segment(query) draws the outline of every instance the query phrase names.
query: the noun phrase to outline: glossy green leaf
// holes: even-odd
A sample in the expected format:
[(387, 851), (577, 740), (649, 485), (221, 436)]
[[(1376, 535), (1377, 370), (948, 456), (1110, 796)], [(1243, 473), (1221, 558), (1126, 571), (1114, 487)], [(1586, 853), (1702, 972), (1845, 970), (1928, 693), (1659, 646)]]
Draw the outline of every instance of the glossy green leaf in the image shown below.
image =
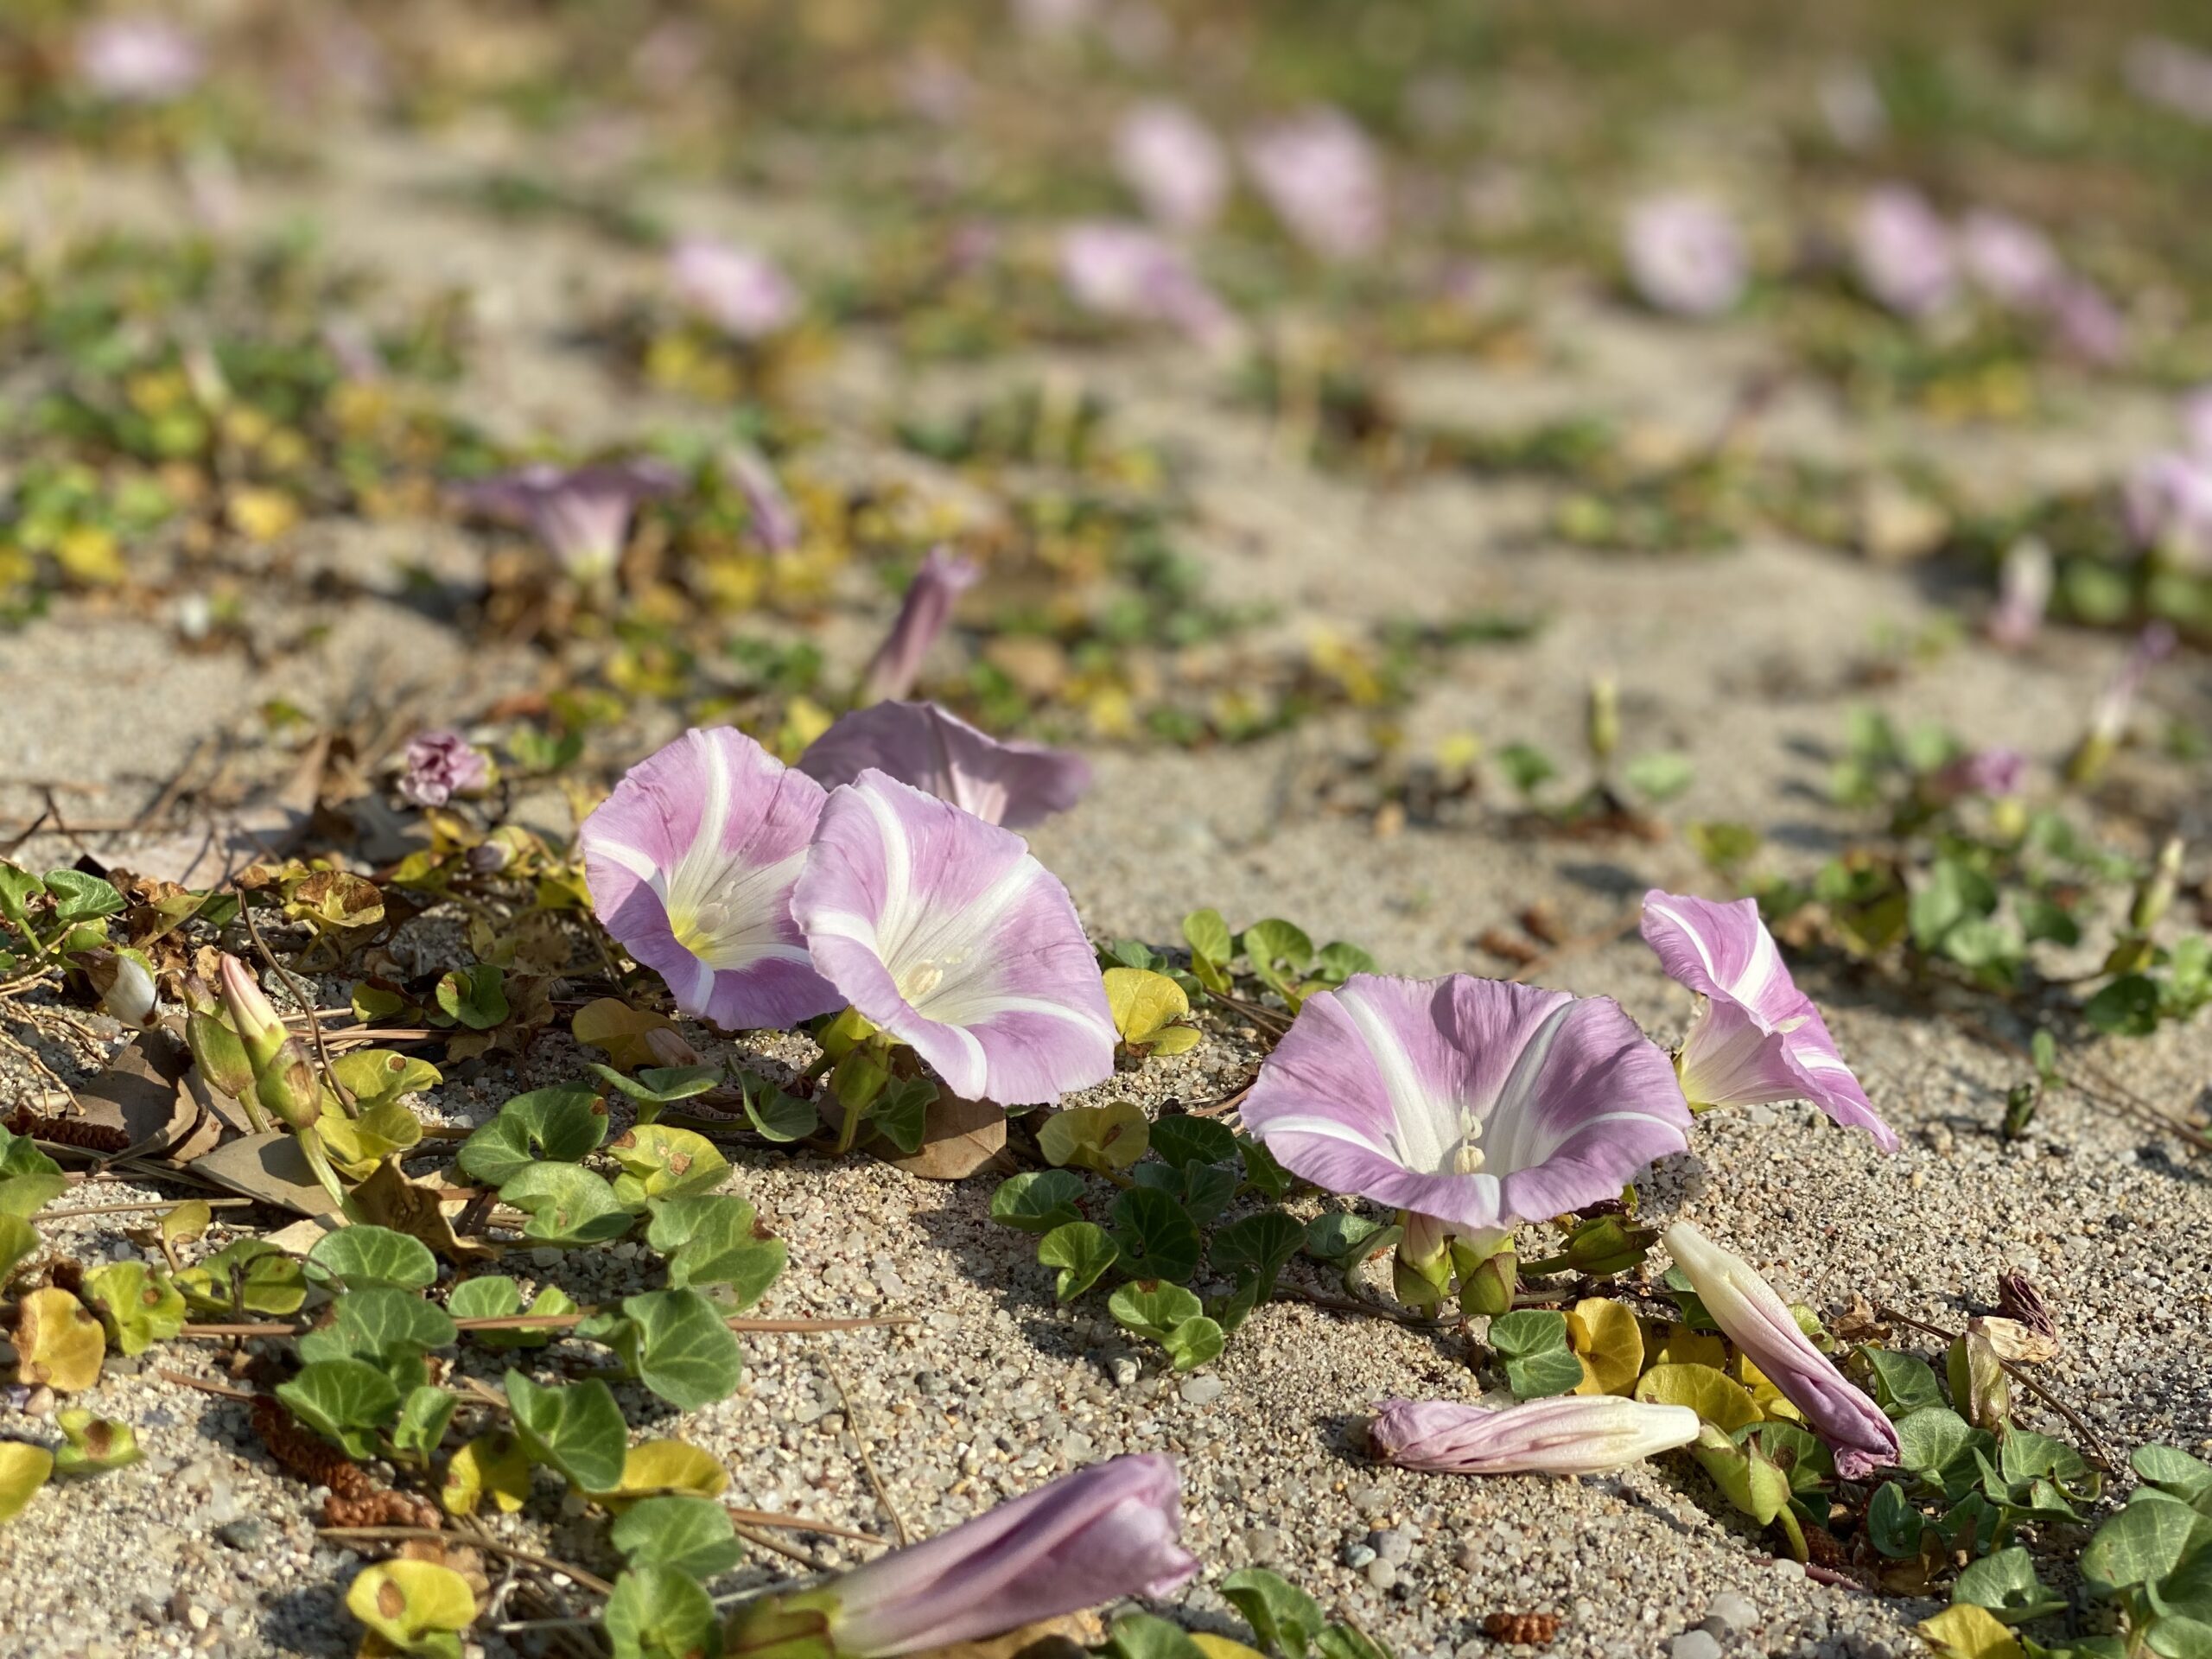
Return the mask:
[(728, 1510), (719, 1503), (688, 1495), (647, 1497), (630, 1505), (612, 1524), (609, 1539), (631, 1567), (658, 1566), (702, 1580), (733, 1567), (744, 1554)]
[(615, 1659), (714, 1659), (722, 1649), (715, 1609), (703, 1589), (692, 1579), (669, 1567), (645, 1565), (633, 1567), (620, 1575), (604, 1611), (602, 1626)]
[(2026, 1549), (2012, 1546), (1971, 1563), (1960, 1574), (1953, 1588), (1953, 1601), (1981, 1606), (2006, 1624), (2019, 1624), (2063, 1610), (2069, 1604), (2040, 1581)]
[(575, 1163), (600, 1146), (608, 1124), (604, 1101), (588, 1084), (569, 1084), (531, 1091), (508, 1100), (493, 1120), (477, 1129), (462, 1146), (456, 1160), (464, 1173), (487, 1185), (499, 1186), (530, 1167), (545, 1161)]
[(1041, 1236), (1061, 1225), (1080, 1218), (1078, 1206), (1085, 1189), (1081, 1178), (1065, 1169), (1022, 1172), (1008, 1178), (995, 1190), (991, 1203), (992, 1220), (1023, 1231)]
[(565, 1386), (540, 1386), (518, 1370), (505, 1374), (505, 1385), (516, 1431), (533, 1461), (552, 1468), (586, 1491), (613, 1491), (621, 1483), (626, 1445), (626, 1427), (620, 1408), (607, 1384), (595, 1379)]
[(1055, 1228), (1039, 1241), (1037, 1257), (1042, 1265), (1058, 1269), (1056, 1290), (1057, 1300), (1065, 1303), (1090, 1287), (1120, 1255), (1120, 1249), (1114, 1238), (1093, 1223), (1075, 1221)]
[(1581, 1363), (1573, 1351), (1566, 1316), (1554, 1311), (1527, 1309), (1500, 1315), (1491, 1320), (1487, 1340), (1501, 1359), (1509, 1387), (1520, 1400), (1572, 1392), (1581, 1382), (1584, 1375)]
[(1267, 1569), (1248, 1567), (1224, 1578), (1218, 1589), (1245, 1619), (1262, 1649), (1283, 1656), (1283, 1659), (1304, 1659), (1309, 1645), (1327, 1623), (1320, 1606), (1313, 1597)]
[(1122, 1193), (1109, 1217), (1122, 1270), (1135, 1277), (1160, 1279), (1179, 1282), (1189, 1279), (1198, 1268), (1201, 1246), (1198, 1230), (1183, 1206), (1170, 1196), (1155, 1189), (1137, 1187)]
[(175, 1338), (188, 1319), (187, 1302), (167, 1274), (135, 1261), (123, 1261), (94, 1270), (84, 1276), (84, 1300), (98, 1313), (112, 1344), (124, 1356), (138, 1355), (156, 1342)]
[(372, 1452), (375, 1441), (369, 1432), (390, 1421), (400, 1403), (400, 1390), (384, 1370), (359, 1358), (338, 1357), (308, 1363), (291, 1379), (277, 1387), (275, 1393), (296, 1418), (358, 1459)]
[(524, 1167), (499, 1187), (500, 1200), (530, 1215), (523, 1236), (537, 1243), (573, 1246), (609, 1241), (629, 1231), (635, 1212), (620, 1200), (614, 1189), (600, 1175), (573, 1164), (541, 1163)]
[(324, 1235), (306, 1256), (310, 1278), (324, 1285), (334, 1281), (349, 1291), (384, 1288), (417, 1291), (432, 1284), (437, 1277), (437, 1263), (430, 1249), (415, 1236), (381, 1226), (354, 1224)]
[(668, 1282), (671, 1287), (716, 1288), (716, 1300), (727, 1312), (742, 1311), (757, 1302), (783, 1271), (788, 1253), (784, 1241), (765, 1231), (751, 1203), (734, 1195), (719, 1194), (664, 1200), (654, 1205), (646, 1243), (667, 1257)]

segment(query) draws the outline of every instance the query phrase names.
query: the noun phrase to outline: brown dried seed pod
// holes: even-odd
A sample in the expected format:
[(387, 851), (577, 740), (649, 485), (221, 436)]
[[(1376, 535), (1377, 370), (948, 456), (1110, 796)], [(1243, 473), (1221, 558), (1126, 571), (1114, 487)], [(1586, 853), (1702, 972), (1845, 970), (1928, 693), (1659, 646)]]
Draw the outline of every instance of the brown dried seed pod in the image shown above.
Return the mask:
[(1483, 1630), (1488, 1637), (1501, 1643), (1530, 1646), (1547, 1646), (1554, 1640), (1562, 1623), (1561, 1616), (1554, 1613), (1496, 1611), (1484, 1616)]
[(436, 1529), (442, 1525), (442, 1516), (435, 1505), (426, 1499), (388, 1489), (374, 1489), (358, 1496), (341, 1497), (334, 1492), (324, 1501), (322, 1519), (324, 1526), (343, 1528), (397, 1526)]
[(369, 1476), (336, 1449), (296, 1423), (279, 1402), (265, 1396), (256, 1398), (251, 1409), (252, 1427), (276, 1462), (288, 1471), (313, 1484), (327, 1487), (334, 1496), (357, 1499), (378, 1491)]
[(19, 1105), (7, 1118), (6, 1126), (12, 1134), (59, 1145), (105, 1153), (121, 1153), (131, 1145), (129, 1135), (120, 1128), (33, 1111)]
[(1999, 1312), (2002, 1316), (2017, 1322), (2055, 1344), (2059, 1339), (2060, 1332), (2054, 1315), (2036, 1286), (2022, 1274), (2005, 1273), (1999, 1274)]
[(1801, 1524), (1808, 1558), (1813, 1564), (1838, 1572), (1849, 1573), (1852, 1569), (1849, 1554), (1841, 1541), (1825, 1528), (1809, 1522)]

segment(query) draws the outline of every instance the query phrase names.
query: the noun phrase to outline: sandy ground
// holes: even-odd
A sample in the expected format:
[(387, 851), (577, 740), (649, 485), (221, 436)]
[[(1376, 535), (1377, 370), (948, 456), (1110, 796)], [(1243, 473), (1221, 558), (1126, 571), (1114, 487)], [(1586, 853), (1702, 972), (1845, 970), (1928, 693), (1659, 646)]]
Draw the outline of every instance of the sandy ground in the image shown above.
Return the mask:
[[(1234, 1628), (1211, 1583), (1248, 1561), (1271, 1564), (1408, 1655), (1484, 1654), (1484, 1613), (1538, 1609), (1567, 1615), (1554, 1653), (1643, 1658), (1708, 1618), (1725, 1652), (1872, 1658), (1917, 1650), (1909, 1626), (1933, 1606), (1821, 1586), (1767, 1551), (1677, 1462), (1586, 1480), (1457, 1479), (1374, 1468), (1351, 1451), (1351, 1420), (1380, 1398), (1476, 1394), (1458, 1342), (1288, 1303), (1264, 1308), (1206, 1373), (1166, 1377), (1091, 1304), (1060, 1310), (1026, 1239), (988, 1223), (990, 1179), (933, 1186), (875, 1165), (753, 1155), (734, 1174), (792, 1253), (767, 1313), (915, 1312), (917, 1324), (847, 1336), (756, 1339), (747, 1389), (680, 1427), (728, 1461), (744, 1501), (885, 1531), (851, 1437), (863, 1435), (907, 1525), (932, 1530), (1065, 1469), (1126, 1449), (1181, 1454), (1192, 1543), (1206, 1567), (1176, 1609), (1192, 1624)], [(1430, 481), (1384, 498), (1283, 461), (1262, 428), (1168, 353), (1080, 364), (1122, 403), (1127, 431), (1172, 442), (1189, 458), (1217, 584), (1277, 602), (1285, 629), (1505, 607), (1549, 620), (1534, 640), (1460, 655), (1403, 720), (1416, 745), (1459, 730), (1576, 753), (1586, 676), (1602, 664), (1622, 683), (1629, 747), (1682, 749), (1698, 781), (1669, 817), (1737, 817), (1764, 830), (1777, 868), (1808, 868), (1853, 827), (1819, 792), (1847, 704), (1866, 700), (2056, 761), (2120, 651), (2115, 640), (2060, 636), (2018, 658), (1968, 644), (1872, 693), (1853, 684), (1881, 627), (1910, 632), (1942, 608), (1918, 575), (1770, 540), (1719, 557), (1616, 558), (1545, 545), (1528, 486)], [(1646, 1194), (1653, 1211), (1690, 1216), (1815, 1306), (1837, 1310), (1857, 1294), (1944, 1325), (1993, 1300), (1997, 1272), (2017, 1267), (2045, 1287), (2066, 1337), (2047, 1378), (2109, 1441), (2212, 1446), (2212, 1189), (2183, 1147), (2061, 1096), (2022, 1142), (1995, 1133), (2016, 1065), (1936, 1012), (1840, 979), (1811, 979), (1840, 1044), (1904, 1145), (1892, 1158), (1800, 1108), (1708, 1118)], [(1377, 837), (1367, 816), (1325, 808), (1313, 785), (1366, 744), (1353, 721), (1333, 719), (1248, 749), (1101, 753), (1091, 798), (1033, 838), (1099, 933), (1171, 940), (1185, 911), (1211, 903), (1236, 924), (1273, 912), (1365, 945), (1392, 971), (1506, 970), (1473, 941), (1540, 900), (1579, 936), (1624, 919), (1647, 884), (1707, 885), (1680, 842), (1586, 843), (1513, 836), (1497, 802), (1453, 826)], [(208, 1357), (173, 1349), (111, 1371), (84, 1404), (138, 1424), (149, 1461), (93, 1485), (53, 1490), (0, 1536), (0, 1630), (20, 1659), (344, 1654), (352, 1640), (336, 1601), (351, 1563), (312, 1538), (309, 1497), (250, 1440), (238, 1408), (156, 1378), (155, 1363), (209, 1371)], [(340, 604), (257, 599), (257, 620), (282, 646), (258, 674), (236, 656), (181, 657), (162, 620), (71, 604), (0, 643), (0, 777), (68, 779), (87, 817), (135, 811), (201, 738), (240, 731), (271, 695), (329, 714), (365, 682), (416, 687), (426, 721), (478, 707), (528, 665), (501, 663), (373, 591)], [(491, 232), (410, 188), (433, 160), (385, 145), (353, 153), (331, 234), (403, 283), (486, 284), (477, 415), (585, 442), (676, 415), (604, 384), (554, 334), (579, 293), (618, 289), (628, 258), (559, 227)], [(1573, 300), (1547, 322), (1577, 346), (1566, 370), (1421, 369), (1416, 395), (1462, 413), (1602, 406), (1704, 430), (1721, 404), (1700, 368), (1713, 337), (1615, 318)], [(1936, 445), (1961, 465), (2066, 479), (2107, 471), (2156, 420), (2147, 403), (2063, 410), (2058, 426), (1993, 435), (1860, 432), (1815, 398), (1777, 427), (1776, 442)], [(1632, 938), (1562, 955), (1543, 980), (1618, 998), (1663, 1041), (1688, 1016), (1687, 1001)], [(2197, 1104), (2212, 1071), (2212, 1030), (2202, 1024), (2101, 1057), (2143, 1094), (2174, 1109)], [(645, 1262), (617, 1251), (513, 1267), (585, 1295), (639, 1281)], [(19, 173), (9, 188), (81, 213), (159, 211), (157, 190), (60, 188)], [(2208, 825), (2202, 775), (2132, 757), (2126, 779)], [(1130, 1087), (1192, 1097), (1234, 1078), (1233, 1056), (1208, 1052)], [(435, 1097), (449, 1120), (480, 1121), (524, 1081), (494, 1069)], [(863, 354), (826, 377), (825, 403), (855, 416), (882, 388)], [(2212, 685), (2193, 659), (2160, 677), (2152, 702), (2201, 715)], [(117, 1221), (56, 1226), (56, 1243), (137, 1258)], [(772, 243), (817, 227), (723, 201), (724, 219)], [(531, 1536), (603, 1568), (588, 1525)], [(35, 792), (0, 786), (0, 824), (36, 811)], [(548, 1081), (567, 1058), (556, 1042), (532, 1060)], [(762, 1556), (725, 1587), (786, 1570)]]

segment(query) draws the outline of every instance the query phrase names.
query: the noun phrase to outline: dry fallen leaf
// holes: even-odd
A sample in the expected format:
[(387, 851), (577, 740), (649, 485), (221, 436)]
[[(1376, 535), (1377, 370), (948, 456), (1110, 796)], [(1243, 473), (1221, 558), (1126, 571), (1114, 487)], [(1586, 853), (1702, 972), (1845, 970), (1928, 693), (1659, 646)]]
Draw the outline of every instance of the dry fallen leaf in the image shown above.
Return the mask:
[(970, 1102), (941, 1090), (938, 1100), (928, 1108), (922, 1144), (914, 1154), (890, 1157), (886, 1160), (905, 1172), (926, 1179), (953, 1180), (963, 1179), (989, 1165), (1006, 1144), (1006, 1116), (1003, 1109), (989, 1102)]

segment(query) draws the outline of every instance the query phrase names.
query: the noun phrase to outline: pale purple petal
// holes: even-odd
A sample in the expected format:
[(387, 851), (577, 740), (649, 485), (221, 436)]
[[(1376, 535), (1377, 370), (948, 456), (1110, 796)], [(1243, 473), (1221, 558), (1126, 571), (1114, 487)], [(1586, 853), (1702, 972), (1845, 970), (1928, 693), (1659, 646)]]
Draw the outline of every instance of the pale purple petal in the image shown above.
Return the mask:
[(2070, 276), (2056, 286), (2047, 308), (2052, 328), (2062, 349), (2091, 366), (2109, 366), (2120, 361), (2127, 348), (2126, 321), (2113, 301), (2093, 282)]
[(902, 697), (912, 688), (928, 651), (949, 624), (955, 601), (981, 579), (981, 567), (941, 546), (930, 551), (908, 588), (895, 621), (863, 673), (856, 701), (863, 705)]
[(1368, 1426), (1369, 1447), (1380, 1460), (1407, 1469), (1471, 1474), (1541, 1473), (1577, 1475), (1616, 1470), (1664, 1451), (1688, 1445), (1698, 1438), (1700, 1419), (1688, 1406), (1652, 1404), (1609, 1396), (1569, 1395), (1496, 1408), (1455, 1402), (1389, 1401)]
[(725, 457), (726, 472), (746, 501), (753, 533), (761, 544), (772, 552), (787, 552), (799, 544), (803, 533), (802, 522), (771, 465), (756, 449), (742, 445), (733, 448)]
[(2195, 458), (2212, 465), (2212, 384), (2196, 387), (2180, 400), (2180, 414), (2187, 449)]
[(1972, 281), (2000, 306), (2023, 314), (2040, 311), (2051, 304), (2068, 274), (2054, 246), (2040, 230), (2009, 214), (1991, 209), (1974, 209), (1966, 215), (1960, 228), (1958, 246), (1961, 261)]
[(1199, 1564), (1180, 1547), (1179, 1481), (1173, 1459), (1154, 1453), (1119, 1457), (1068, 1474), (937, 1537), (877, 1557), (827, 1586), (831, 1634), (838, 1654), (873, 1659), (991, 1637), (1031, 1624), (1135, 1595), (1164, 1597), (1192, 1577)]
[(1984, 626), (1990, 641), (2005, 649), (2018, 650), (2031, 643), (2041, 628), (2056, 583), (2056, 562), (2047, 543), (2034, 537), (2024, 537), (2008, 549), (2000, 565), (1999, 598)]
[(1612, 1001), (1461, 975), (1426, 981), (1356, 974), (1339, 988), (1307, 998), (1285, 1038), (1263, 1065), (1242, 1116), (1287, 1169), (1332, 1192), (1357, 1194), (1477, 1233), (1512, 1228), (1611, 1197), (1647, 1163), (1687, 1148), (1688, 1108), (1665, 1058)]
[(160, 104), (174, 101), (192, 91), (206, 74), (205, 59), (198, 42), (171, 22), (150, 13), (115, 16), (93, 22), (80, 30), (75, 43), (76, 71), (82, 86), (95, 96), (121, 103)]
[(1316, 257), (1342, 264), (1378, 252), (1388, 229), (1387, 185), (1382, 160), (1365, 132), (1344, 111), (1323, 105), (1254, 132), (1243, 143), (1244, 160), (1257, 188), (1290, 232)]
[(459, 733), (448, 730), (433, 730), (418, 733), (409, 742), (404, 753), (404, 773), (397, 785), (402, 797), (420, 806), (444, 805), (454, 795), (482, 788), (489, 780), (490, 770), (488, 760)]
[(933, 702), (886, 702), (842, 715), (799, 757), (798, 766), (830, 789), (853, 782), (871, 767), (959, 807), (988, 823), (1020, 829), (1072, 807), (1090, 785), (1090, 766), (1079, 757), (1039, 745), (991, 738)]
[(1624, 252), (1630, 281), (1640, 296), (1656, 309), (1688, 317), (1711, 317), (1730, 310), (1742, 296), (1747, 278), (1746, 252), (1734, 222), (1719, 205), (1694, 195), (1674, 194), (1652, 198), (1638, 204), (1629, 213), (1624, 229)]
[(1859, 282), (1869, 296), (1891, 310), (1908, 318), (1923, 317), (1948, 305), (1957, 295), (1958, 276), (1949, 230), (1920, 193), (1904, 186), (1887, 186), (1872, 192), (1861, 205), (1854, 229), (1854, 250)]
[(671, 282), (681, 301), (732, 338), (747, 343), (761, 340), (788, 327), (797, 321), (804, 303), (799, 291), (778, 264), (759, 252), (702, 237), (690, 237), (679, 241), (671, 251), (669, 268)]
[(1848, 1382), (1803, 1333), (1790, 1310), (1768, 1283), (1740, 1258), (1713, 1243), (1688, 1222), (1678, 1222), (1664, 1230), (1663, 1240), (1707, 1311), (1731, 1342), (1803, 1414), (1808, 1426), (1832, 1447), (1839, 1476), (1853, 1480), (1897, 1462), (1900, 1446), (1894, 1426), (1869, 1397)]
[(1763, 1104), (1798, 1098), (1808, 1100), (1840, 1125), (1865, 1128), (1885, 1150), (1895, 1150), (1897, 1138), (1876, 1112), (1843, 1060), (1811, 1000), (1796, 987), (1752, 898), (1723, 904), (1652, 889), (1645, 896), (1641, 931), (1669, 976), (1705, 998), (1694, 1019), (1675, 1065), (1685, 1096), (1699, 1108)]
[(587, 818), (578, 836), (595, 912), (608, 931), (636, 960), (662, 973), (680, 1009), (728, 1030), (785, 1027), (844, 1006), (837, 992), (815, 969), (791, 911), (791, 897), (825, 795), (813, 779), (784, 766), (751, 739), (728, 728), (690, 730), (628, 772), (607, 800)]
[(1931, 793), (1941, 801), (1967, 794), (1977, 794), (1994, 798), (2018, 794), (2024, 782), (2028, 764), (2026, 756), (2018, 750), (2000, 746), (1966, 753), (1939, 768), (1930, 781)]
[(633, 459), (566, 468), (543, 461), (462, 486), (461, 499), (475, 512), (527, 527), (568, 571), (584, 579), (603, 575), (615, 568), (627, 539), (632, 517), (640, 501), (674, 493), (682, 487), (682, 476), (669, 464), (651, 459)]
[(958, 1095), (1009, 1105), (1046, 1103), (1111, 1077), (1116, 1036), (1099, 969), (1065, 888), (1029, 855), (1021, 838), (873, 769), (829, 795), (791, 906), (819, 969), (861, 1015), (917, 1052)]
[(2212, 459), (2178, 451), (2151, 455), (2133, 470), (2122, 488), (2122, 504), (2131, 537), (2141, 550), (2157, 552), (2186, 570), (2212, 569)]
[(1173, 325), (1200, 342), (1227, 338), (1235, 326), (1227, 308), (1192, 268), (1183, 251), (1143, 225), (1096, 220), (1070, 226), (1060, 238), (1060, 264), (1064, 283), (1071, 299), (1086, 309), (1115, 319)]
[(1125, 114), (1115, 130), (1114, 156), (1117, 171), (1154, 219), (1177, 230), (1197, 231), (1214, 222), (1227, 199), (1231, 182), (1228, 155), (1210, 128), (1186, 107), (1168, 100), (1151, 100), (1135, 106)]

